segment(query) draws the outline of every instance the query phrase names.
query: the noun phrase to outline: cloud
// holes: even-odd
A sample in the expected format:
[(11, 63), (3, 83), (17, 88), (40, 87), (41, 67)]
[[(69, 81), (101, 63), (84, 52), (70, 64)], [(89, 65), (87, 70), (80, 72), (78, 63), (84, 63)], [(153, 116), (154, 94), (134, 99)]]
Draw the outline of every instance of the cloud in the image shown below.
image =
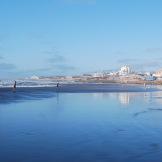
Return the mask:
[(51, 68), (49, 67), (45, 68), (41, 68), (29, 69), (21, 71), (18, 72), (27, 73), (32, 73), (43, 72), (47, 72), (51, 70)]
[(42, 76), (49, 76), (60, 75), (64, 75), (68, 74), (72, 72), (76, 69), (75, 67), (63, 64), (62, 65), (60, 64), (58, 65), (54, 65), (50, 67), (44, 68), (29, 69), (17, 71), (15, 73), (16, 76), (22, 76), (20, 77), (25, 76), (23, 77), (35, 75)]
[(57, 54), (53, 55), (50, 59), (49, 57), (48, 62), (53, 64), (56, 63), (61, 63), (66, 62), (66, 58), (61, 55)]
[(72, 71), (78, 69), (76, 67), (64, 64), (57, 64), (59, 65), (54, 65), (54, 67), (53, 68), (60, 71), (67, 71), (65, 72), (69, 71)]
[(119, 59), (117, 62), (120, 64), (128, 64), (133, 63), (139, 61), (139, 60), (134, 58), (130, 59), (126, 58), (127, 59)]
[(151, 71), (162, 68), (162, 59), (160, 58), (156, 58), (149, 60), (147, 59), (143, 60), (135, 58), (133, 60), (133, 58), (131, 59), (121, 59), (117, 61), (120, 65), (125, 65), (123, 64), (129, 65), (136, 71), (143, 70), (141, 71), (151, 70)]
[(47, 50), (42, 53), (47, 54), (49, 55), (49, 59), (48, 57), (47, 61), (52, 71), (62, 72), (66, 72), (76, 70), (77, 68), (73, 66), (68, 64), (68, 60), (65, 56), (61, 55), (59, 50), (55, 47), (56, 48), (53, 48), (49, 50)]
[(66, 62), (66, 58), (62, 55), (60, 54), (59, 50), (55, 47), (48, 50), (44, 51), (43, 50), (43, 54), (49, 55), (47, 56), (50, 58), (47, 59), (48, 63), (54, 64), (55, 63), (61, 63)]
[(53, 64), (55, 65), (46, 68), (42, 68), (28, 69), (19, 71), (19, 73), (42, 73), (40, 72), (45, 73), (43, 72), (49, 73), (49, 71), (52, 75), (53, 72), (67, 72), (72, 71), (78, 69), (76, 67), (65, 64)]
[(3, 70), (12, 70), (16, 69), (16, 66), (14, 64), (6, 63), (0, 63), (0, 68), (1, 72)]
[(42, 53), (46, 55), (47, 59), (45, 60), (47, 64), (48, 68), (48, 72), (50, 71), (51, 74), (58, 74), (56, 75), (61, 74), (61, 75), (63, 74), (72, 72), (76, 70), (77, 68), (70, 64), (68, 59), (63, 54), (62, 55), (60, 51), (57, 47), (53, 47), (43, 51)]
[(144, 51), (147, 53), (162, 53), (162, 48), (146, 48)]
[(141, 62), (133, 64), (132, 65), (133, 68), (139, 70), (156, 70), (156, 69), (161, 67), (162, 63), (161, 63), (157, 61), (149, 61), (145, 62)]
[(60, 55), (54, 55), (52, 58), (48, 59), (48, 63), (49, 63), (52, 70), (56, 71), (65, 72), (77, 70), (75, 69), (77, 68), (71, 65), (69, 65), (67, 60), (64, 56)]

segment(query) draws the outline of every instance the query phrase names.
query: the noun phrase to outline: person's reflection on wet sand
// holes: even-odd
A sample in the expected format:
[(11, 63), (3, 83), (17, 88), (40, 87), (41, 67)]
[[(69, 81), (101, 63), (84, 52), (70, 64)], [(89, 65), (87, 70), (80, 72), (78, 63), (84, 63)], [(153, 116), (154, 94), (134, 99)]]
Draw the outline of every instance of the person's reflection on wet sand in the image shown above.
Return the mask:
[(59, 104), (59, 93), (57, 91), (56, 96), (57, 104)]

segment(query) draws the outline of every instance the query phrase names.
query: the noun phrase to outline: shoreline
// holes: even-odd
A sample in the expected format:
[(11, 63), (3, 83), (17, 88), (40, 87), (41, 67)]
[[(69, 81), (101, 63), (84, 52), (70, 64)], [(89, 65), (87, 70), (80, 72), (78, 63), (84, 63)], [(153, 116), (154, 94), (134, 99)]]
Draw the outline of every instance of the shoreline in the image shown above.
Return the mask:
[(148, 93), (152, 93), (161, 92), (162, 90), (156, 87), (152, 87), (145, 89), (143, 86), (139, 85), (131, 85), (111, 84), (61, 84), (58, 89), (56, 86), (50, 87), (17, 87), (16, 92), (15, 90), (14, 92), (12, 87), (6, 87), (0, 88), (0, 104), (3, 103), (9, 103), (22, 101), (37, 100), (54, 97), (59, 97), (59, 95), (67, 93), (68, 94), (93, 94), (98, 93), (103, 94), (101, 93), (109, 94), (113, 93), (120, 94), (124, 94), (128, 95), (128, 93), (139, 93), (143, 94)]
[[(162, 87), (155, 85), (149, 85), (145, 87), (143, 85), (139, 84), (129, 84), (111, 83), (60, 83), (60, 87), (56, 87), (56, 85), (52, 85), (46, 86), (48, 85), (34, 86), (17, 86), (16, 90), (17, 92), (28, 91), (40, 91), (49, 92), (72, 93), (93, 93), (98, 92), (102, 93), (107, 92), (146, 92), (161, 91), (162, 89)], [(0, 87), (0, 92), (7, 91), (7, 92), (12, 91), (12, 86), (7, 86), (9, 87)]]

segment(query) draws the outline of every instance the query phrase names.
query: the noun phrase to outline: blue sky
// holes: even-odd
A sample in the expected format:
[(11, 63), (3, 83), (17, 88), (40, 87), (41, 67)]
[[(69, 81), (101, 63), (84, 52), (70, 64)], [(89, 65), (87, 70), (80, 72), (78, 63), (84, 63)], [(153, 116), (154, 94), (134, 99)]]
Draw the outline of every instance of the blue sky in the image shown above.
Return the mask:
[(141, 71), (150, 70), (157, 70), (162, 68), (162, 13), (161, 8), (162, 4), (162, 0), (13, 0), (0, 0), (0, 70), (1, 78), (12, 78), (36, 75), (70, 75), (103, 70), (114, 70), (125, 64), (130, 64), (134, 68)]

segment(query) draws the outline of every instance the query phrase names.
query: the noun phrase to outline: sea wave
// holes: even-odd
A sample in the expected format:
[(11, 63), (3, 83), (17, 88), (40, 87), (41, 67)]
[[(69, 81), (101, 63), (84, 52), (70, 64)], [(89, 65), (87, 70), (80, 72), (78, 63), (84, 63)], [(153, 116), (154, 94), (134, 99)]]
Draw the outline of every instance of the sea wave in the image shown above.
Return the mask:
[[(57, 82), (53, 81), (37, 80), (16, 80), (17, 82), (17, 87), (54, 87), (56, 86)], [(0, 87), (2, 88), (6, 88), (13, 87), (14, 83), (14, 81), (10, 80), (3, 80), (1, 81), (0, 82)]]

